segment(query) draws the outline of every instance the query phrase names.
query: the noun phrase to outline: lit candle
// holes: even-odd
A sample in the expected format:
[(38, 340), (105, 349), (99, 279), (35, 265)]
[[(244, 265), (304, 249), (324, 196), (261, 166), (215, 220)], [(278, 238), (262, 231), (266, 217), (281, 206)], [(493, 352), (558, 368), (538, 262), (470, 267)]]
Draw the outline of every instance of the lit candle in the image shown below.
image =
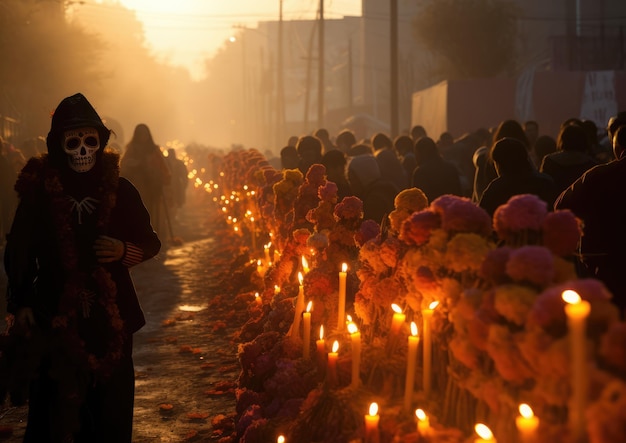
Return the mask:
[(299, 291), (296, 300), (294, 316), (294, 320), (289, 335), (300, 335), (300, 323), (302, 314), (304, 310), (304, 297), (303, 276), (301, 272), (299, 272), (298, 277), (300, 285), (299, 286)]
[(439, 304), (438, 300), (430, 303), (428, 308), (422, 311), (423, 323), (423, 389), (426, 396), (430, 395), (431, 387), (432, 359), (432, 347), (431, 324), (432, 317), (434, 310)]
[(351, 322), (348, 326), (348, 330), (351, 335), (352, 355), (352, 371), (351, 386), (356, 389), (360, 384), (360, 371), (361, 349), (361, 334), (358, 330), (357, 325)]
[(251, 229), (252, 251), (255, 251), (256, 249), (256, 234), (254, 220), (255, 222), (254, 217), (251, 216), (250, 218), (250, 222), (251, 226), (250, 229)]
[(307, 259), (303, 256), (301, 258), (302, 267), (302, 271), (304, 274), (308, 273), (310, 269), (309, 268)]
[(285, 443), (286, 441), (285, 437), (282, 435), (280, 435), (277, 439), (277, 443)]
[(311, 317), (311, 313), (310, 313), (312, 306), (312, 301), (309, 301), (307, 305), (306, 311), (303, 315), (303, 359), (309, 359), (310, 353), (310, 339)]
[(338, 306), (338, 314), (337, 331), (342, 332), (345, 326), (345, 314), (346, 292), (347, 266), (346, 262), (342, 264), (342, 269), (339, 273), (339, 283)]
[(489, 427), (481, 423), (475, 424), (475, 431), (479, 438), (475, 439), (473, 443), (497, 443), (494, 437), (492, 432)]
[(321, 374), (326, 365), (326, 352), (324, 336), (324, 330), (323, 325), (320, 328), (319, 338), (316, 342), (316, 347), (318, 362), (318, 368)]
[(420, 436), (427, 436), (430, 432), (430, 425), (429, 418), (422, 409), (416, 409), (415, 414), (417, 418), (417, 430)]
[(366, 433), (365, 438), (365, 443), (379, 443), (379, 431), (378, 427), (379, 423), (378, 406), (376, 402), (370, 403), (369, 413), (365, 415), (365, 429)]
[(270, 254), (271, 241), (268, 244), (264, 245), (264, 250), (265, 260), (266, 266), (269, 266), (271, 261)]
[(330, 387), (336, 387), (338, 383), (337, 370), (337, 366), (338, 352), (339, 344), (337, 340), (335, 340), (332, 347), (332, 352), (328, 353), (327, 372), (327, 377)]
[(396, 304), (392, 304), (391, 307), (394, 312), (392, 320), (391, 329), (391, 335), (398, 335), (405, 321), (406, 316), (402, 313), (402, 309)]
[(274, 294), (276, 295), (280, 294), (280, 287), (278, 285), (274, 285)]
[(586, 405), (588, 389), (587, 379), (586, 344), (586, 319), (590, 312), (590, 306), (589, 302), (582, 300), (578, 293), (571, 290), (567, 290), (562, 293), (562, 298), (566, 302), (565, 311), (567, 316), (570, 340), (571, 388), (571, 394), (568, 412), (570, 428), (573, 442), (578, 442), (584, 439), (585, 431), (584, 414)]
[(520, 440), (519, 438), (520, 443), (534, 443), (537, 439), (537, 430), (539, 423), (538, 417), (535, 416), (531, 407), (527, 404), (520, 404), (519, 409), (520, 415), (516, 417), (516, 424), (519, 434)]
[(264, 269), (262, 264), (262, 260), (260, 259), (258, 260), (257, 261), (257, 271), (259, 275), (263, 276), (264, 274)]
[(276, 263), (278, 262), (280, 258), (280, 254), (278, 250), (275, 247), (274, 252), (274, 263)]
[(254, 293), (256, 303), (260, 305), (262, 304), (262, 299), (257, 291), (256, 293), (255, 291), (255, 295)]
[(417, 357), (417, 352), (419, 341), (417, 325), (413, 322), (411, 322), (411, 334), (408, 338), (407, 367), (405, 381), (404, 410), (408, 412), (411, 410), (414, 390), (415, 376)]

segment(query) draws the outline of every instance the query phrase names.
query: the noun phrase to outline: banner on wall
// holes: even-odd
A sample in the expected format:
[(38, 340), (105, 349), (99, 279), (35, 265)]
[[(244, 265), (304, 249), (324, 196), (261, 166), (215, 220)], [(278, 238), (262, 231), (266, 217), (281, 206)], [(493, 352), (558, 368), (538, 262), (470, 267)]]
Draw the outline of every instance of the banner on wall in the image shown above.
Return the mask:
[(580, 118), (584, 120), (591, 120), (600, 128), (605, 128), (609, 118), (617, 113), (617, 101), (615, 89), (615, 71), (595, 71), (586, 73), (580, 114)]

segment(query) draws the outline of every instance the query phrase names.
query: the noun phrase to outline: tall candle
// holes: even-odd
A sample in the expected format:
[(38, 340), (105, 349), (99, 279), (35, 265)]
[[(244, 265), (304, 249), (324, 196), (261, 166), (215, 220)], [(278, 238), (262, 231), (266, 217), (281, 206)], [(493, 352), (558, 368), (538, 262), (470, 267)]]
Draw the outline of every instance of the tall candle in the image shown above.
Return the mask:
[(271, 242), (267, 243), (269, 244), (264, 245), (265, 264), (267, 266), (269, 266), (271, 262), (270, 253)]
[(259, 305), (261, 305), (263, 301), (261, 296), (260, 296), (258, 292), (255, 292), (254, 296), (255, 298), (256, 303)]
[(257, 261), (257, 273), (261, 276), (265, 275), (264, 274), (264, 269), (261, 258), (258, 260)]
[(307, 259), (303, 256), (301, 258), (302, 267), (302, 271), (305, 275), (306, 274), (310, 271)]
[(431, 429), (430, 430), (430, 425), (429, 418), (422, 409), (416, 409), (415, 414), (417, 418), (417, 431), (420, 436), (425, 436), (429, 434)]
[(407, 367), (405, 381), (404, 410), (408, 412), (412, 409), (412, 401), (414, 390), (417, 355), (418, 344), (419, 344), (418, 330), (415, 322), (411, 322), (411, 334), (408, 338)]
[(565, 309), (569, 329), (571, 369), (571, 394), (568, 412), (570, 430), (573, 442), (578, 442), (584, 440), (585, 432), (584, 414), (588, 395), (588, 382), (586, 354), (586, 320), (590, 312), (590, 303), (580, 298), (579, 294), (571, 290), (567, 290), (562, 293), (562, 298), (566, 302)]
[(402, 313), (402, 309), (396, 304), (392, 304), (391, 307), (394, 312), (392, 320), (391, 329), (391, 335), (395, 336), (399, 334), (402, 327), (405, 321), (406, 316)]
[(300, 335), (300, 324), (302, 313), (304, 310), (304, 296), (303, 277), (301, 272), (299, 272), (298, 277), (300, 285), (299, 286), (299, 291), (296, 300), (294, 316), (294, 320), (290, 331), (290, 335)]
[(475, 431), (478, 436), (478, 438), (474, 440), (474, 443), (498, 443), (494, 437), (492, 432), (489, 427), (481, 423), (475, 424)]
[(335, 340), (332, 348), (332, 352), (328, 353), (327, 372), (327, 378), (329, 386), (332, 388), (336, 387), (338, 383), (337, 368), (337, 364), (339, 343)]
[(370, 404), (369, 413), (365, 415), (365, 443), (379, 443), (380, 439), (378, 426), (379, 426), (378, 404), (374, 402)]
[(360, 371), (361, 349), (361, 334), (358, 330), (357, 325), (351, 322), (348, 326), (348, 330), (351, 336), (352, 354), (352, 371), (351, 386), (356, 389), (360, 384)]
[(316, 342), (316, 347), (318, 363), (318, 369), (321, 374), (326, 366), (326, 357), (327, 355), (325, 345), (323, 324), (320, 328), (319, 338)]
[(303, 356), (304, 360), (309, 359), (310, 353), (310, 345), (311, 347), (310, 339), (311, 315), (312, 301), (309, 301), (307, 305), (306, 311), (303, 315)]
[(531, 407), (526, 404), (520, 404), (519, 409), (520, 415), (516, 417), (516, 426), (518, 430), (520, 443), (533, 443), (537, 441), (537, 430), (539, 423), (538, 417), (535, 416)]
[(342, 332), (345, 326), (345, 314), (346, 292), (347, 266), (346, 262), (342, 264), (342, 269), (339, 273), (339, 283), (338, 306), (338, 314), (337, 331)]
[(431, 323), (434, 310), (440, 303), (436, 301), (431, 303), (430, 303), (428, 308), (422, 311), (423, 323), (423, 389), (426, 396), (430, 395), (431, 387), (432, 361), (432, 346)]
[(251, 242), (252, 246), (251, 247), (252, 251), (255, 251), (256, 249), (256, 232), (255, 228), (254, 217), (251, 216), (250, 219), (251, 228), (250, 226), (251, 232)]
[(274, 263), (276, 263), (278, 262), (280, 258), (280, 254), (278, 250), (275, 247), (274, 251), (274, 255), (273, 253), (274, 259)]

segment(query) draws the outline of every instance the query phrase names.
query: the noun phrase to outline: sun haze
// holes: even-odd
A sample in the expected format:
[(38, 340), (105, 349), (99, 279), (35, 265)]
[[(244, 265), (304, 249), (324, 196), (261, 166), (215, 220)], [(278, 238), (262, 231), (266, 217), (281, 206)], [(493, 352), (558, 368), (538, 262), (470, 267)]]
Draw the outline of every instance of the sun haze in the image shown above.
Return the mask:
[[(213, 56), (235, 31), (236, 26), (256, 27), (257, 22), (262, 21), (278, 20), (280, 0), (232, 0), (226, 1), (204, 0), (118, 0), (125, 7), (135, 11), (138, 19), (144, 24), (146, 41), (157, 56), (171, 64), (187, 68), (194, 79), (199, 80), (204, 76), (204, 60)], [(285, 20), (315, 18), (319, 5), (319, 0), (283, 0), (283, 16)], [(325, 0), (325, 17), (334, 18), (350, 15), (361, 15), (361, 0)]]

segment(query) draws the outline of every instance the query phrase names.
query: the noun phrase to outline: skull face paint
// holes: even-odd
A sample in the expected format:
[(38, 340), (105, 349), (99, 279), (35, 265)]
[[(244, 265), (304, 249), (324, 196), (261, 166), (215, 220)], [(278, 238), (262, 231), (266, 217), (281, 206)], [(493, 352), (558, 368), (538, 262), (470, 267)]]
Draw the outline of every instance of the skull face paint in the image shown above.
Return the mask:
[(70, 130), (64, 132), (64, 139), (63, 148), (68, 157), (68, 165), (73, 170), (80, 173), (87, 172), (92, 169), (96, 162), (96, 151), (100, 148), (99, 133), (95, 128), (89, 127), (84, 127)]

